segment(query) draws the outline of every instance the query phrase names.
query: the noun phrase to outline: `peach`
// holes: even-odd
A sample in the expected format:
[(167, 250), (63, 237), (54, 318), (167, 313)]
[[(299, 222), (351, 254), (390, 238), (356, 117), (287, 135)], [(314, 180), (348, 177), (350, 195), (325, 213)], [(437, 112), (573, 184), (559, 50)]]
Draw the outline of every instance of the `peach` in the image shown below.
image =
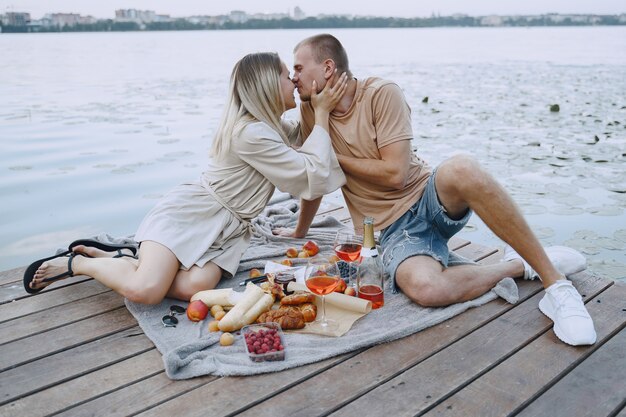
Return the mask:
[(338, 256), (333, 254), (334, 255), (329, 256), (328, 261), (331, 262), (337, 263), (338, 262), (341, 260)]
[(352, 296), (356, 296), (356, 291), (354, 287), (350, 286), (349, 286), (344, 290), (344, 294), (347, 295)]
[(320, 249), (316, 242), (312, 241), (308, 241), (303, 245), (302, 250), (307, 252), (310, 257), (317, 255), (319, 253)]
[(343, 293), (347, 288), (347, 286), (344, 280), (343, 279), (339, 279), (339, 282), (335, 289), (332, 291)]
[(300, 251), (298, 254), (298, 258), (306, 258), (310, 257), (309, 253), (305, 251)]
[(205, 319), (209, 312), (209, 307), (200, 300), (195, 300), (190, 303), (187, 309), (187, 317), (192, 321), (197, 322)]
[(254, 268), (249, 271), (249, 276), (250, 278), (259, 277), (263, 275), (259, 269)]
[(294, 258), (298, 257), (298, 250), (295, 248), (291, 247), (289, 248), (288, 248), (286, 252), (286, 256), (289, 258)]
[(287, 266), (293, 266), (293, 262), (289, 259), (285, 259), (281, 261), (280, 264)]

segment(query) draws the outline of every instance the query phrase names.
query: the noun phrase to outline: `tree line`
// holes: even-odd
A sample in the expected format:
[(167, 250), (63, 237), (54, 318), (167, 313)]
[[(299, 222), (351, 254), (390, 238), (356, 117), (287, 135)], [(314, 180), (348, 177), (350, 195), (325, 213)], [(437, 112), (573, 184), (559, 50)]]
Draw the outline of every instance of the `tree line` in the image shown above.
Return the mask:
[[(136, 22), (121, 22), (110, 19), (98, 21), (92, 24), (81, 24), (58, 26), (2, 26), (3, 33), (48, 32), (91, 32), (114, 31), (138, 31), (142, 30), (153, 31), (180, 30), (234, 30), (257, 29), (317, 29), (340, 28), (408, 28), (431, 27), (469, 27), (492, 26), (481, 23), (483, 18), (466, 16), (452, 17), (433, 16), (428, 18), (359, 17), (328, 16), (323, 18), (311, 17), (300, 20), (287, 18), (271, 20), (252, 19), (239, 23), (228, 21), (222, 24), (206, 23), (194, 23), (184, 18), (177, 19), (165, 22), (151, 22), (141, 25)], [(556, 21), (550, 16), (541, 15), (528, 17), (502, 17), (502, 26), (577, 26), (600, 25), (626, 25), (618, 16), (610, 15), (594, 16), (595, 21), (574, 21), (568, 17)]]

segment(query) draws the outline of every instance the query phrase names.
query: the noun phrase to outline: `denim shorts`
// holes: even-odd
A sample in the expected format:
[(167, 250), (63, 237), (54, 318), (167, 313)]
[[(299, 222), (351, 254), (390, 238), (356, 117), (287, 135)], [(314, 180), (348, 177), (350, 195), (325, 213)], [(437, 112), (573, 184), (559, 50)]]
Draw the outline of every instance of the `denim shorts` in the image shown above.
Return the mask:
[(380, 245), (383, 252), (382, 262), (385, 273), (391, 277), (392, 291), (397, 293), (397, 287), (395, 281), (395, 273), (400, 264), (408, 258), (419, 255), (429, 256), (440, 262), (445, 267), (455, 264), (462, 264), (471, 262), (449, 251), (448, 244), (449, 239), (466, 225), (472, 214), (470, 209), (460, 220), (452, 220), (446, 213), (445, 208), (441, 205), (437, 196), (435, 184), (436, 169), (428, 180), (423, 196), (401, 217), (380, 232), (379, 239)]

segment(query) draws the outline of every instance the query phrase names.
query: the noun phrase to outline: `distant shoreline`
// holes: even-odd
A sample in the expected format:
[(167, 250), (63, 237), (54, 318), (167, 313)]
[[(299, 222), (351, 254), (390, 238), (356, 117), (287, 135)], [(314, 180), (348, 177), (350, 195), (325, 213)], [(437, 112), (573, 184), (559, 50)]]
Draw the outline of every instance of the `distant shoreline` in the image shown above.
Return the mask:
[(355, 17), (331, 16), (320, 18), (310, 17), (298, 20), (287, 18), (269, 20), (251, 19), (245, 22), (201, 23), (192, 22), (186, 18), (181, 18), (163, 22), (118, 21), (113, 19), (99, 20), (95, 22), (60, 26), (12, 25), (0, 25), (0, 33), (39, 33), (62, 32), (118, 32), (141, 31), (219, 30), (291, 29), (333, 29), (356, 28), (422, 28), (445, 27), (570, 27), (593, 26), (626, 26), (626, 14), (619, 15), (575, 15), (497, 16), (473, 17), (469, 16), (460, 16), (420, 18)]

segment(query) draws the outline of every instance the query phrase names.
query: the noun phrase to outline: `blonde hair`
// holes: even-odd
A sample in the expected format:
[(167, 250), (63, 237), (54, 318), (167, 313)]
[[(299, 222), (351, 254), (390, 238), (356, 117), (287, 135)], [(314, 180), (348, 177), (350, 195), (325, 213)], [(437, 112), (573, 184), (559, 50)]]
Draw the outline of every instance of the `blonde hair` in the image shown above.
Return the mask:
[(245, 56), (237, 62), (231, 74), (228, 100), (212, 145), (212, 156), (216, 159), (224, 158), (230, 150), (231, 143), (249, 123), (258, 122), (264, 122), (277, 132), (287, 143), (287, 139), (281, 124), (281, 116), (284, 111), (284, 101), (280, 86), (280, 77), (282, 66), (279, 56), (275, 53), (253, 53)]

